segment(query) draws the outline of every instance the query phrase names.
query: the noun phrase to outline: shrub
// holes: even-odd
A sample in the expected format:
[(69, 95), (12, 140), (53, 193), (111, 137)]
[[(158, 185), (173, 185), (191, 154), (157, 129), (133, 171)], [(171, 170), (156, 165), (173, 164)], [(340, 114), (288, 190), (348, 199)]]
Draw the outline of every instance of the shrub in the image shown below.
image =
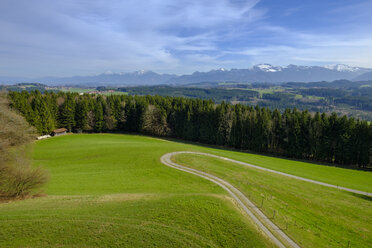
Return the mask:
[[(36, 137), (35, 129), (28, 124), (24, 118), (10, 108), (7, 98), (5, 93), (0, 93), (0, 198), (23, 198), (31, 195), (37, 193), (41, 186), (47, 182), (48, 178), (48, 174), (41, 168), (33, 168), (30, 163), (26, 158), (25, 152), (22, 152), (22, 148), (34, 138)], [(19, 153), (15, 153), (16, 150)]]
[(24, 198), (39, 193), (40, 187), (44, 185), (48, 180), (48, 174), (42, 168), (38, 167), (34, 168), (27, 162), (23, 161), (22, 163), (8, 163), (0, 167), (0, 197), (4, 199), (17, 198)]

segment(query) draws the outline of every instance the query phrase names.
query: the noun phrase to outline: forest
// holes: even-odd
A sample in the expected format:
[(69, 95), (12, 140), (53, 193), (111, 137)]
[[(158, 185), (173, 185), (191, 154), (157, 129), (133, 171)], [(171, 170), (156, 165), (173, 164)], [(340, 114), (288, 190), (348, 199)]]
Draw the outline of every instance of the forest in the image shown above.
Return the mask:
[(321, 82), (299, 83), (292, 82), (280, 84), (260, 83), (211, 82), (204, 82), (199, 84), (177, 85), (129, 86), (124, 87), (110, 86), (89, 87), (76, 85), (64, 86), (49, 86), (38, 83), (24, 83), (13, 85), (0, 85), (0, 90), (20, 92), (24, 90), (31, 92), (37, 90), (43, 93), (46, 91), (56, 93), (60, 91), (97, 94), (106, 95), (116, 94), (131, 95), (151, 95), (168, 96), (192, 98), (207, 100), (211, 99), (216, 103), (229, 102), (235, 104), (239, 103), (253, 106), (258, 105), (273, 110), (277, 109), (283, 113), (286, 109), (296, 108), (301, 111), (306, 110), (313, 114), (317, 112), (324, 112), (328, 114), (335, 113), (365, 120), (372, 121), (372, 81), (368, 81), (354, 82), (346, 80), (338, 80), (331, 82)]
[(217, 104), (210, 100), (193, 99), (178, 97), (110, 95), (109, 96), (63, 92), (47, 92), (43, 94), (38, 91), (9, 92), (8, 96), (11, 102), (11, 106), (20, 112), (31, 125), (35, 127), (40, 134), (49, 134), (54, 128), (66, 127), (69, 131), (98, 132), (132, 132), (179, 139), (251, 151), (261, 153), (267, 153), (291, 158), (333, 163), (351, 167), (370, 167), (370, 163), (372, 140), (372, 125), (366, 121), (333, 114), (318, 113), (312, 114), (306, 110), (300, 111), (295, 108), (286, 110), (282, 112), (258, 106), (254, 107), (240, 104), (221, 103)]
[(246, 104), (251, 105), (258, 105), (262, 107), (267, 107), (273, 110), (277, 109), (282, 112), (289, 108), (296, 108), (300, 110), (307, 110), (312, 113), (323, 112), (330, 114), (335, 111), (338, 115), (346, 115), (350, 117), (358, 118), (372, 121), (372, 84), (370, 81), (362, 82), (353, 82), (345, 80), (339, 80), (331, 82), (297, 83), (271, 84), (267, 83), (243, 83), (225, 82), (221, 83), (215, 82), (175, 86), (164, 85), (150, 86), (143, 86), (121, 87), (117, 88), (104, 86), (95, 88), (99, 93), (104, 94), (109, 90), (128, 94), (129, 95), (149, 95), (172, 96), (185, 97), (190, 98), (211, 99), (217, 103), (225, 102)]

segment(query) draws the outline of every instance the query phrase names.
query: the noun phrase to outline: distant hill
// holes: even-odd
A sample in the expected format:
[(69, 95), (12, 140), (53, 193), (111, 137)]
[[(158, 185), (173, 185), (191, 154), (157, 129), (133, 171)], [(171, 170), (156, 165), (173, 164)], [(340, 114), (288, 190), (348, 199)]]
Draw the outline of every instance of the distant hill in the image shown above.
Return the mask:
[(142, 71), (144, 70), (130, 73), (105, 73), (93, 76), (78, 76), (62, 78), (57, 78), (53, 77), (45, 78), (40, 79), (39, 81), (50, 85), (73, 84), (78, 85), (85, 85), (96, 86), (104, 84), (105, 85), (144, 85), (142, 84), (151, 85), (162, 84), (175, 77), (178, 75), (164, 74), (160, 74), (150, 71)]
[(336, 81), (329, 82), (325, 81), (315, 82), (301, 83), (303, 82), (290, 82), (282, 84), (280, 85), (284, 87), (299, 88), (330, 88), (341, 89), (356, 88), (360, 87), (364, 85), (370, 85), (371, 88), (372, 86), (372, 80), (362, 80), (358, 81), (342, 80), (334, 80)]
[(110, 85), (114, 86), (143, 85), (176, 84), (194, 84), (210, 82), (272, 83), (295, 82), (304, 82), (331, 81), (344, 79), (349, 80), (359, 80), (372, 79), (372, 69), (342, 65), (334, 65), (322, 67), (320, 66), (299, 66), (295, 65), (281, 66), (275, 66), (268, 64), (259, 64), (247, 69), (232, 69), (230, 70), (222, 68), (205, 72), (195, 72), (191, 74), (178, 76), (173, 74), (160, 74), (150, 71), (138, 71), (130, 73), (105, 73), (91, 76), (57, 77), (49, 77), (29, 79), (19, 78), (0, 77), (0, 84), (30, 82), (37, 82), (52, 85), (82, 85), (89, 86)]
[(361, 81), (368, 80), (366, 81), (372, 80), (372, 71), (364, 73), (363, 74), (358, 76), (355, 78), (353, 79), (356, 81)]

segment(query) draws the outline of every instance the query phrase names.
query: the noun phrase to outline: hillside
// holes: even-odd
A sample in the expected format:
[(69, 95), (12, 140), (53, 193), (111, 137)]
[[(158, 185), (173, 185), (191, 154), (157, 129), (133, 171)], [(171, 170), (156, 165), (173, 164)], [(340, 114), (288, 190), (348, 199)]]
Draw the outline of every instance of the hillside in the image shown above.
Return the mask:
[(354, 80), (360, 81), (365, 80), (372, 80), (372, 72), (367, 72), (363, 74), (356, 77)]
[[(323, 166), (244, 153), (221, 150), (140, 136), (103, 134), (92, 134), (88, 135), (70, 135), (39, 141), (34, 145), (33, 160), (35, 165), (42, 165), (51, 171), (51, 180), (45, 189), (46, 197), (0, 205), (0, 247), (47, 247), (51, 244), (62, 247), (101, 246), (142, 247), (147, 246), (190, 247), (272, 247), (271, 243), (257, 228), (247, 216), (243, 215), (228, 195), (216, 185), (203, 179), (168, 167), (160, 163), (159, 159), (163, 154), (174, 151), (200, 151), (219, 155), (258, 165), (356, 189), (372, 191), (371, 173)], [(273, 220), (302, 247), (339, 247), (350, 242), (350, 247), (368, 247), (371, 241), (371, 209), (371, 203), (367, 198), (334, 189), (330, 189), (246, 168), (223, 161), (196, 156), (185, 156), (174, 158), (181, 163), (199, 169), (208, 171), (224, 178), (247, 194), (249, 198), (259, 206), (264, 199), (262, 210), (270, 217), (276, 211)]]

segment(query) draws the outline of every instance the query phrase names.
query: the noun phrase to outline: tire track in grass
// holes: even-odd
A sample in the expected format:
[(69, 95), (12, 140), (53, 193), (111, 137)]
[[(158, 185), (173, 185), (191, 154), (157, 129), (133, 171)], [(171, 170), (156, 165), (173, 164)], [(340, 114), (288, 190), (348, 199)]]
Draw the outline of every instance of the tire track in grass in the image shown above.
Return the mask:
[(292, 178), (299, 180), (316, 184), (345, 191), (357, 194), (368, 196), (372, 197), (372, 193), (353, 189), (336, 185), (326, 183), (319, 181), (306, 178), (274, 170), (247, 163), (232, 159), (216, 155), (206, 153), (196, 152), (177, 152), (173, 155), (181, 153), (186, 153), (202, 155), (220, 159), (239, 164), (244, 166), (253, 168), (261, 170), (280, 175)]
[(218, 185), (230, 194), (233, 198), (243, 210), (254, 222), (269, 238), (275, 245), (282, 248), (289, 247), (299, 248), (301, 247), (297, 244), (288, 236), (266, 216), (265, 216), (261, 210), (248, 199), (245, 195), (232, 185), (225, 181), (219, 178), (208, 173), (203, 172), (198, 170), (186, 167), (173, 162), (171, 159), (174, 155), (186, 153), (189, 154), (195, 154), (204, 155), (212, 157), (216, 157), (222, 159), (227, 159), (219, 156), (204, 153), (192, 152), (174, 152), (163, 155), (160, 159), (160, 161), (167, 166), (186, 172), (193, 174), (208, 180)]

